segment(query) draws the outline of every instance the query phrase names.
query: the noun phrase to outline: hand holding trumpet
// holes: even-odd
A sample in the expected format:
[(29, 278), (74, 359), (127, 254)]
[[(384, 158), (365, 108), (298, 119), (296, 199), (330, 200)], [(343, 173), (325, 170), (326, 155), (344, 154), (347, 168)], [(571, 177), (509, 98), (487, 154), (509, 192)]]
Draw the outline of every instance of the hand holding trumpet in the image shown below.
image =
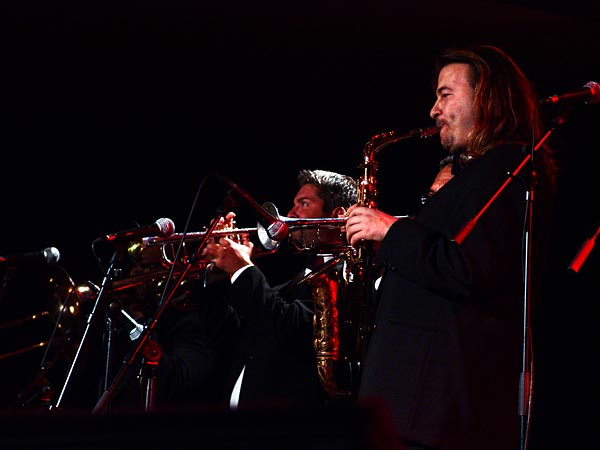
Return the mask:
[[(211, 264), (229, 274), (233, 274), (238, 270), (249, 265), (253, 265), (251, 258), (254, 245), (250, 240), (248, 233), (242, 233), (238, 234), (232, 233), (230, 238), (226, 236), (216, 237), (209, 240), (203, 252), (203, 256), (210, 260)], [(236, 214), (233, 212), (228, 212), (221, 220), (217, 226), (217, 230), (235, 230), (235, 220)]]

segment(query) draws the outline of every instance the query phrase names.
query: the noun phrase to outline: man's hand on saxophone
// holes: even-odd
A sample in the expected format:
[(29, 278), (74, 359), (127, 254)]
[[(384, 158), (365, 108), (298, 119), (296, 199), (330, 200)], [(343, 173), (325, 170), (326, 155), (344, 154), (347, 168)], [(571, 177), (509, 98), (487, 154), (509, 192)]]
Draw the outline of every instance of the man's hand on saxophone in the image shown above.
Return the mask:
[(383, 212), (375, 208), (371, 208), (354, 204), (348, 210), (348, 218), (346, 222), (346, 234), (347, 240), (353, 247), (362, 240), (379, 242), (383, 240), (389, 229), (399, 218)]

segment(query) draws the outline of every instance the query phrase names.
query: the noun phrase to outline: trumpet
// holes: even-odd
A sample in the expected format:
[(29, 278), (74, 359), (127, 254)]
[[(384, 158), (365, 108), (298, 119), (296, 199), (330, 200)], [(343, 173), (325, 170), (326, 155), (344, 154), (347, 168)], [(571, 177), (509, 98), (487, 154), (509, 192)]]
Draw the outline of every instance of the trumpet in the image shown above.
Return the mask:
[[(285, 238), (293, 250), (300, 253), (336, 254), (348, 250), (350, 247), (345, 238), (344, 229), (347, 219), (343, 217), (309, 218), (292, 218), (279, 215), (276, 207), (271, 201), (262, 205), (269, 212), (287, 225), (289, 232)], [(169, 265), (174, 263), (177, 246), (185, 247), (202, 241), (207, 238), (207, 230), (198, 232), (174, 233), (167, 237), (152, 236), (133, 241), (129, 248), (129, 253), (134, 255), (148, 248), (160, 246), (163, 261)], [(252, 255), (256, 257), (274, 253), (278, 250), (282, 240), (275, 240), (271, 238), (262, 224), (258, 222), (256, 227), (213, 230), (208, 237), (217, 239), (223, 237), (228, 237), (240, 242), (240, 235), (256, 235), (261, 248)], [(332, 243), (331, 235), (326, 239), (327, 245), (321, 237), (321, 233), (337, 233)], [(187, 258), (187, 251), (183, 251), (183, 257)]]

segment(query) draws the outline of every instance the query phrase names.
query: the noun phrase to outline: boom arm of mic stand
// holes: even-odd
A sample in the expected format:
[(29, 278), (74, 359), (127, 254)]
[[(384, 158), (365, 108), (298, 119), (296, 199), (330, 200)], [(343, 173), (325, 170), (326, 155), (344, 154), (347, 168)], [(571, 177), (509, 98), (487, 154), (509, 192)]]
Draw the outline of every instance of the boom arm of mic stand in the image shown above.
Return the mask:
[(600, 233), (600, 224), (594, 233), (591, 237), (586, 239), (580, 248), (568, 267), (568, 269), (576, 273), (578, 273), (581, 267), (593, 249), (594, 248), (596, 239)]
[[(526, 163), (530, 161), (532, 155), (528, 154), (514, 171), (509, 175), (507, 179), (475, 216), (466, 222), (452, 240), (460, 245), (470, 233), (477, 223), (479, 219), (509, 184), (515, 176), (519, 174), (521, 170), (525, 167)], [(542, 138), (534, 148), (534, 152), (538, 150), (552, 133), (554, 129), (550, 129)]]

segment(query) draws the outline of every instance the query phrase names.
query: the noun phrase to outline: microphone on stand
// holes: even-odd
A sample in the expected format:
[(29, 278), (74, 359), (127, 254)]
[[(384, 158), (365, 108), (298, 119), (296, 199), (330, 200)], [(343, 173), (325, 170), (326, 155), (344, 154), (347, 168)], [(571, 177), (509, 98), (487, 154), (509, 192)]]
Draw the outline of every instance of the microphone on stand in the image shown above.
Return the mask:
[(289, 232), (289, 228), (286, 222), (273, 215), (257, 202), (244, 190), (223, 175), (217, 174), (218, 177), (227, 184), (241, 197), (250, 205), (256, 214), (258, 222), (264, 227), (269, 237), (270, 238), (275, 241), (280, 241), (286, 238)]
[(600, 86), (597, 82), (589, 81), (580, 89), (557, 95), (553, 95), (544, 99), (540, 103), (543, 105), (553, 104), (572, 103), (597, 104), (600, 103)]
[(48, 247), (41, 251), (21, 253), (4, 256), (0, 256), (0, 263), (5, 263), (9, 264), (14, 263), (32, 263), (43, 262), (49, 264), (53, 264), (58, 262), (60, 258), (60, 253), (58, 249), (54, 247)]
[(118, 232), (99, 237), (93, 242), (109, 242), (121, 240), (132, 240), (138, 238), (157, 236), (164, 237), (169, 237), (175, 232), (175, 224), (170, 218), (161, 218), (154, 222), (153, 224)]

